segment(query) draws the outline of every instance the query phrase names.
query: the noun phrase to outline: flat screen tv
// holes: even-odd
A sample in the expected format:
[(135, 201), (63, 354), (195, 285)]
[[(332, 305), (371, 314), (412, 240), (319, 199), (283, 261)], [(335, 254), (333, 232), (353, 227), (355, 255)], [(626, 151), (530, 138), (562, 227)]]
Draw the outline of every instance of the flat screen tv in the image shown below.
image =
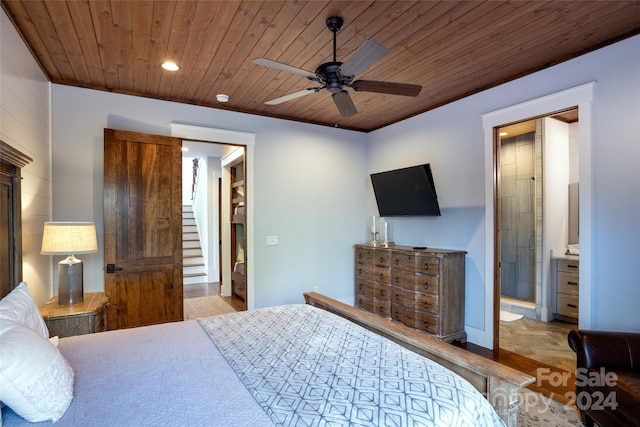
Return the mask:
[(441, 216), (430, 164), (421, 165), (371, 174), (371, 179), (378, 207), (379, 215), (383, 217), (400, 216)]

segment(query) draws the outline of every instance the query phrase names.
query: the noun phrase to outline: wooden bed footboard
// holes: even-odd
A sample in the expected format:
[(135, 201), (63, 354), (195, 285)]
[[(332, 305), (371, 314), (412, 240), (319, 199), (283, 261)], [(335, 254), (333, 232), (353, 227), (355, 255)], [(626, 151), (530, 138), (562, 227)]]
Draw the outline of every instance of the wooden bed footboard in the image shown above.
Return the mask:
[(307, 304), (329, 311), (390, 339), (406, 348), (437, 362), (463, 377), (473, 385), (486, 397), (507, 426), (516, 427), (518, 400), (518, 391), (535, 380), (535, 378), (511, 368), (454, 346), (423, 333), (406, 327), (400, 324), (338, 301), (315, 292), (304, 293), (305, 300)]

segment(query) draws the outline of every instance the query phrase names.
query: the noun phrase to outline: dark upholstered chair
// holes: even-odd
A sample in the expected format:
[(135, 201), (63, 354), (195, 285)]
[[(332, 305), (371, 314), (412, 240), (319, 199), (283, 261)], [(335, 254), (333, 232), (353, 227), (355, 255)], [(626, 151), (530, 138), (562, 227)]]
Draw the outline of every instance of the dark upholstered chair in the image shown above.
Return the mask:
[(593, 426), (594, 422), (603, 427), (618, 426), (640, 426), (640, 333), (607, 332), (601, 331), (573, 330), (568, 334), (568, 343), (577, 356), (576, 383), (576, 403), (587, 427)]

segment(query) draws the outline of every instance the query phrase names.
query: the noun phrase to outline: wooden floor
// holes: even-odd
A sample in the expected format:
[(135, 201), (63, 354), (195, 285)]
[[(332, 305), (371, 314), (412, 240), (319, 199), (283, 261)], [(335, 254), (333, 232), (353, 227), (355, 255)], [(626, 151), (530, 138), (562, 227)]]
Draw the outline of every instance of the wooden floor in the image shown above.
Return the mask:
[[(205, 296), (220, 295), (220, 283), (216, 282), (211, 283), (205, 283), (189, 284), (183, 285), (183, 298), (185, 299)], [(234, 296), (228, 297), (221, 297), (238, 312), (244, 310), (244, 304), (242, 300)]]
[(575, 392), (575, 355), (568, 345), (567, 338), (569, 330), (576, 329), (576, 325), (560, 322), (542, 322), (524, 318), (513, 322), (501, 322), (500, 329), (500, 349), (491, 350), (469, 343), (456, 344), (460, 347), (535, 377), (537, 381), (526, 387), (564, 404), (569, 403), (571, 394)]
[[(501, 322), (500, 333), (501, 348), (497, 350), (490, 350), (471, 343), (459, 343), (455, 345), (474, 353), (533, 376), (538, 380), (527, 387), (564, 404), (571, 402), (568, 396), (575, 391), (575, 356), (567, 344), (567, 335), (570, 329), (575, 329), (576, 325), (559, 322), (541, 322), (524, 318), (511, 322)], [(202, 283), (196, 284), (184, 285), (184, 298), (192, 298), (220, 294), (220, 283)], [(243, 310), (243, 302), (236, 297), (223, 297), (225, 301), (238, 311)]]

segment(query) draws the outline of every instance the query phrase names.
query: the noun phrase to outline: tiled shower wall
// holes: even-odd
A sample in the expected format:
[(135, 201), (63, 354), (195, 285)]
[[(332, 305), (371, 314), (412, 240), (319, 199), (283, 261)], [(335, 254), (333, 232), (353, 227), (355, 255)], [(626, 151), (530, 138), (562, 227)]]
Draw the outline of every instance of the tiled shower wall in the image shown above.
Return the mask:
[(536, 231), (536, 168), (535, 131), (503, 140), (501, 144), (500, 156), (501, 162), (501, 248), (502, 252), (501, 265), (501, 291), (502, 295), (533, 303), (536, 303), (536, 249), (538, 237)]

